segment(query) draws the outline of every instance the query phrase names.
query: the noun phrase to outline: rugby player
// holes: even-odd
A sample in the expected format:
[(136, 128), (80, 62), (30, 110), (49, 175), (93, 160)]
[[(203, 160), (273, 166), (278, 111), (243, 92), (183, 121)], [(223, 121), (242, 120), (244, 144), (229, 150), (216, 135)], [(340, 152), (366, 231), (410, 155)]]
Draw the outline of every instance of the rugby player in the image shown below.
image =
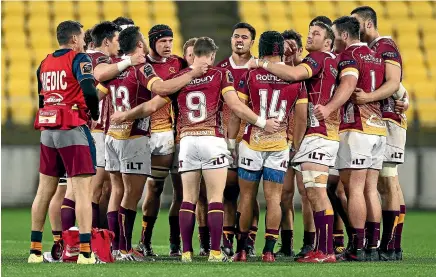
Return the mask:
[[(369, 94), (362, 90), (358, 90), (355, 94), (356, 104), (365, 104), (371, 102), (383, 100), (382, 109), (382, 114), (386, 124), (387, 130), (387, 140), (386, 149), (384, 155), (383, 167), (380, 173), (378, 188), (382, 201), (383, 232), (379, 252), (379, 256), (380, 260), (402, 260), (401, 237), (405, 213), (406, 209), (403, 194), (399, 183), (397, 165), (404, 163), (407, 122), (405, 114), (397, 114), (395, 111), (395, 101), (398, 96), (396, 92), (400, 90), (405, 91), (401, 84), (402, 74), (402, 60), (398, 48), (391, 37), (381, 37), (377, 29), (377, 14), (373, 8), (366, 6), (355, 8), (350, 14), (360, 22), (360, 31), (362, 41), (366, 42), (371, 49), (379, 54), (383, 58), (385, 67), (385, 81), (380, 88)], [(367, 234), (376, 233), (373, 237), (369, 236), (368, 244), (367, 248), (373, 248), (373, 254), (377, 246), (380, 226), (371, 222), (367, 222)]]
[[(253, 58), (251, 51), (256, 35), (256, 31), (254, 27), (245, 22), (241, 22), (234, 25), (231, 40), (231, 46), (232, 52), (231, 56), (218, 63), (217, 66), (227, 69), (231, 72), (234, 79), (234, 84), (237, 85), (244, 73), (248, 71), (247, 63)], [(223, 243), (222, 250), (229, 256), (233, 256), (234, 252), (233, 247), (233, 241), (236, 229), (235, 224), (237, 224), (237, 216), (240, 216), (237, 212), (237, 202), (239, 194), (238, 178), (237, 173), (237, 160), (229, 167), (224, 195), (224, 214)], [(252, 223), (250, 228), (249, 239), (247, 245), (247, 249), (248, 255), (252, 257), (256, 256), (254, 247), (256, 238), (259, 215), (259, 204), (256, 199), (256, 204), (254, 207), (254, 214)], [(231, 109), (226, 105), (223, 106), (223, 122), (230, 122)], [(246, 123), (242, 121), (237, 138), (237, 143), (241, 142)], [(224, 124), (224, 131), (227, 136), (227, 124)]]
[[(241, 214), (239, 221), (237, 252), (234, 257), (233, 261), (247, 261), (246, 251), (245, 251), (253, 208), (258, 189), (258, 184), (262, 176), (267, 209), (266, 220), (265, 246), (263, 250), (262, 261), (267, 262), (274, 262), (275, 258), (273, 252), (274, 246), (278, 237), (281, 218), (281, 210), (280, 206), (283, 182), (285, 174), (288, 168), (289, 158), (289, 151), (287, 137), (288, 117), (301, 94), (306, 95), (306, 89), (303, 82), (291, 84), (268, 72), (263, 68), (250, 70), (244, 75), (239, 83), (238, 92), (241, 98), (248, 102), (250, 107), (263, 118), (277, 118), (281, 124), (279, 130), (272, 135), (254, 126), (248, 125), (247, 129), (239, 146), (238, 162), (239, 166), (238, 172), (241, 195), (238, 210)], [(262, 60), (256, 60), (255, 64), (260, 66), (267, 67), (269, 63), (279, 63), (284, 65), (282, 58), (284, 54), (284, 39), (280, 33), (273, 31), (267, 31), (262, 34), (259, 41), (259, 55)], [(304, 121), (303, 128), (296, 128), (293, 143), (298, 150), (306, 129)], [(298, 105), (298, 110), (295, 111), (295, 117), (299, 120), (307, 121), (307, 105)], [(229, 138), (233, 138), (233, 134), (229, 134)]]
[(334, 166), (339, 144), (339, 116), (338, 111), (333, 111), (326, 120), (320, 122), (315, 118), (313, 110), (317, 104), (327, 104), (336, 87), (337, 69), (336, 56), (330, 52), (333, 46), (334, 36), (333, 32), (329, 26), (321, 22), (314, 22), (310, 27), (306, 45), (306, 49), (309, 53), (297, 67), (276, 64), (264, 65), (260, 62), (258, 64), (263, 66), (270, 72), (287, 81), (300, 81), (305, 80), (309, 99), (309, 126), (300, 149), (295, 155), (292, 162), (301, 167), (305, 189), (313, 211), (317, 238), (315, 249), (302, 258), (298, 259), (299, 262), (336, 262), (333, 247), (333, 210), (327, 194), (327, 183), (329, 167)]
[[(207, 190), (208, 206), (208, 216), (207, 220), (211, 238), (211, 249), (209, 257), (209, 262), (225, 262), (229, 260), (220, 248), (223, 224), (223, 209), (222, 198), (226, 180), (230, 154), (227, 148), (220, 116), (223, 99), (227, 103), (234, 113), (250, 123), (271, 132), (277, 131), (278, 123), (276, 119), (264, 119), (259, 117), (240, 101), (233, 87), (233, 78), (229, 70), (218, 67), (212, 67), (217, 49), (212, 39), (205, 37), (198, 39), (194, 46), (194, 68), (204, 63), (210, 66), (207, 72), (201, 76), (192, 80), (188, 85), (175, 94), (170, 96), (173, 101), (177, 101), (179, 113), (177, 120), (180, 127), (180, 136), (179, 171), (182, 177), (183, 185), (183, 201), (179, 215), (183, 247), (182, 262), (192, 262), (192, 238), (195, 221), (195, 208), (199, 194), (201, 174), (204, 178)], [(114, 114), (113, 118), (120, 117), (124, 120), (143, 117), (148, 108), (147, 103), (120, 115)], [(191, 67), (177, 73), (172, 77), (177, 77), (192, 72)], [(230, 125), (230, 129), (235, 136), (239, 129), (239, 125)]]
[(41, 63), (37, 71), (38, 89), (40, 106), (35, 123), (35, 128), (41, 130), (40, 182), (36, 196), (32, 206), (32, 225), (30, 255), (28, 259), (28, 263), (39, 263), (43, 261), (42, 250), (42, 231), (49, 203), (56, 190), (60, 178), (66, 173), (71, 179), (73, 194), (77, 200), (75, 212), (79, 222), (80, 252), (77, 262), (79, 264), (93, 264), (97, 262), (90, 246), (92, 221), (91, 208), (91, 176), (95, 174), (95, 147), (93, 143), (91, 134), (86, 124), (88, 120), (88, 109), (93, 120), (97, 120), (99, 116), (98, 103), (98, 96), (93, 81), (93, 70), (91, 60), (84, 52), (84, 32), (81, 24), (75, 21), (63, 21), (57, 27), (57, 38), (60, 48), (53, 53), (48, 55)]
[[(118, 260), (133, 261), (143, 261), (143, 255), (132, 249), (131, 243), (133, 227), (136, 214), (136, 207), (141, 197), (146, 179), (151, 172), (151, 154), (149, 144), (149, 113), (140, 119), (127, 121), (123, 123), (111, 122), (105, 141), (106, 150), (105, 154), (106, 164), (106, 169), (110, 174), (113, 190), (123, 190), (122, 199), (115, 199), (112, 193), (110, 202), (115, 201), (119, 208), (118, 216), (119, 232), (119, 253), (115, 253)], [(100, 91), (109, 94), (109, 98), (114, 107), (114, 111), (127, 111), (151, 99), (151, 92), (166, 93), (175, 92), (191, 81), (194, 77), (199, 76), (206, 70), (206, 66), (199, 67), (177, 78), (164, 82), (156, 75), (150, 63), (130, 66), (114, 79), (106, 83), (100, 83), (98, 87)], [(133, 26), (125, 29), (120, 33), (119, 40), (121, 50), (129, 57), (139, 53), (147, 54), (147, 48), (143, 37), (138, 28)], [(110, 222), (110, 227), (114, 222)]]
[[(141, 235), (141, 240), (136, 249), (141, 252), (146, 256), (157, 256), (154, 252), (151, 246), (151, 241), (153, 230), (160, 208), (160, 200), (164, 185), (165, 180), (169, 173), (173, 160), (173, 155), (175, 150), (173, 124), (173, 112), (172, 105), (169, 103), (151, 116), (151, 130), (150, 145), (152, 153), (152, 168), (151, 177), (147, 181), (147, 192), (142, 207), (143, 217)], [(165, 80), (172, 74), (176, 73), (187, 66), (186, 61), (180, 57), (176, 56), (172, 54), (173, 40), (173, 33), (171, 28), (166, 25), (155, 25), (149, 30), (148, 35), (150, 50), (147, 56), (147, 62), (151, 64), (154, 70), (159, 77)], [(178, 213), (182, 199), (182, 188), (180, 182), (172, 182), (173, 186), (173, 199), (169, 212), (170, 238), (170, 256), (180, 256), (180, 233)]]
[(92, 29), (88, 29), (85, 33), (85, 39), (84, 37), (85, 44), (84, 49), (85, 51), (89, 50), (93, 50), (94, 48), (94, 44), (91, 34)]
[(348, 260), (357, 261), (365, 261), (364, 243), (365, 235), (365, 221), (380, 222), (381, 214), (381, 208), (377, 193), (377, 182), (379, 171), (382, 166), (384, 149), (386, 142), (386, 128), (381, 115), (380, 102), (373, 102), (362, 105), (356, 105), (351, 102), (350, 98), (357, 86), (370, 94), (382, 85), (384, 77), (384, 64), (382, 58), (374, 53), (366, 44), (360, 42), (359, 29), (359, 22), (354, 17), (344, 16), (334, 21), (333, 26), (335, 37), (335, 50), (340, 53), (340, 59), (338, 65), (339, 76), (340, 82), (331, 100), (326, 104), (319, 104), (315, 106), (314, 113), (317, 120), (326, 120), (331, 113), (341, 108), (340, 141), (338, 153), (337, 166), (340, 172), (340, 177), (348, 196), (348, 212), (353, 234), (353, 246), (346, 251), (345, 255)]

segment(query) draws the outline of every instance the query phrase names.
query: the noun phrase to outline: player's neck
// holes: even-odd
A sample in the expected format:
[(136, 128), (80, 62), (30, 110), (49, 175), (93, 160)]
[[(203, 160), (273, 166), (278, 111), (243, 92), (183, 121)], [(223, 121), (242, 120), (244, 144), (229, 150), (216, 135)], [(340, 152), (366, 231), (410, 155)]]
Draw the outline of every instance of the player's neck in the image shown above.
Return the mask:
[(234, 52), (233, 51), (232, 56), (231, 56), (236, 66), (243, 66), (248, 63), (248, 62), (251, 58), (252, 57), (251, 52), (245, 53), (240, 55)]
[(97, 47), (92, 50), (101, 52), (107, 56), (110, 56), (108, 51), (103, 47)]
[(156, 53), (151, 49), (150, 50), (149, 55), (152, 59), (156, 61), (160, 61), (164, 59), (164, 58), (159, 55)]
[(281, 62), (281, 60), (280, 56), (266, 56), (262, 57), (262, 58), (270, 62), (275, 63)]
[(375, 39), (379, 38), (380, 36), (379, 32), (377, 30), (373, 30), (370, 34), (366, 35), (365, 42), (368, 44), (372, 43)]
[(71, 44), (66, 44), (68, 45), (60, 45), (59, 49), (72, 49), (74, 51), (78, 52), (75, 46)]
[(347, 48), (354, 44), (360, 43), (362, 42), (358, 39), (353, 39), (355, 40), (351, 40), (347, 43), (345, 48)]

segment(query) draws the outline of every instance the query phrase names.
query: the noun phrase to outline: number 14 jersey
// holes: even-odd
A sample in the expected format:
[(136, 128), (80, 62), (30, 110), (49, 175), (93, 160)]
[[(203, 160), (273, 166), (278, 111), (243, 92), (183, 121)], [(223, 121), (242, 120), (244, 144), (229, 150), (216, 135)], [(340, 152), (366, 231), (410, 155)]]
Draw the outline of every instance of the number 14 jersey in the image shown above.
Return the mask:
[(250, 149), (258, 151), (281, 151), (288, 148), (287, 135), (289, 117), (290, 113), (298, 99), (303, 98), (307, 98), (307, 93), (306, 88), (303, 82), (290, 83), (281, 79), (261, 68), (248, 71), (241, 79), (238, 86), (238, 93), (241, 98), (247, 100), (251, 109), (263, 119), (276, 118), (280, 120), (280, 126), (278, 131), (274, 133), (269, 133), (258, 127), (248, 123), (242, 139)]

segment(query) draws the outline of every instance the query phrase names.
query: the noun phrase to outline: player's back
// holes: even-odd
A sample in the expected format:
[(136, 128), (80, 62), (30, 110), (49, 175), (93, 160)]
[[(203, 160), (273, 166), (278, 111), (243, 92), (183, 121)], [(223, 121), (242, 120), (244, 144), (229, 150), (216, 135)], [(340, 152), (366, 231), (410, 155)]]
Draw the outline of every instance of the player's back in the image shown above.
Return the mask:
[[(349, 46), (341, 55), (341, 60), (338, 67), (342, 77), (346, 75), (352, 75), (358, 77), (356, 88), (360, 88), (365, 92), (370, 93), (379, 88), (383, 84), (385, 71), (383, 59), (373, 51), (364, 43), (360, 43)], [(382, 120), (380, 102), (373, 102), (362, 105), (354, 105), (349, 101), (343, 106), (342, 119), (340, 130), (359, 130), (364, 133), (378, 135), (385, 135), (385, 125)]]
[[(234, 90), (233, 83), (233, 77), (229, 71), (218, 67), (211, 67), (207, 72), (200, 77), (194, 79), (176, 94), (171, 97), (177, 101), (178, 109), (178, 114), (177, 123), (180, 127), (180, 137), (191, 136), (212, 136), (223, 137), (224, 134), (222, 126), (221, 115), (223, 103), (223, 95), (229, 91)], [(191, 68), (186, 68), (173, 76), (177, 77), (191, 70)]]
[(307, 93), (303, 82), (290, 83), (283, 80), (262, 68), (259, 68), (248, 71), (241, 80), (238, 87), (238, 92), (244, 95), (249, 102), (251, 109), (263, 119), (276, 118), (280, 120), (280, 127), (278, 131), (274, 133), (268, 133), (256, 126), (250, 124), (244, 133), (243, 140), (248, 144), (251, 149), (259, 151), (280, 151), (287, 148), (287, 131), (290, 112), (294, 106), (300, 94)]
[[(108, 99), (112, 105), (112, 109), (115, 111), (124, 111), (129, 110), (151, 99), (151, 93), (147, 88), (143, 86), (140, 80), (141, 74), (140, 69), (145, 65), (143, 64), (134, 66), (130, 66), (115, 78), (105, 83), (104, 85), (108, 91)], [(127, 139), (131, 137), (149, 135), (149, 118), (139, 119), (133, 121), (125, 122), (121, 124), (116, 124), (110, 123), (109, 127), (108, 134), (117, 139)], [(120, 57), (113, 60), (116, 63), (122, 60)]]

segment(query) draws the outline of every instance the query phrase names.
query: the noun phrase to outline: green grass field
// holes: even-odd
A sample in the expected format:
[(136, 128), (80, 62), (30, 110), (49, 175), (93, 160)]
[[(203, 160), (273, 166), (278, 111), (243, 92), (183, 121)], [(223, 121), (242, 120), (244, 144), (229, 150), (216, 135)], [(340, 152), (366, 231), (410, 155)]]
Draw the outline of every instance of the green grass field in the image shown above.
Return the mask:
[[(130, 276), (169, 276), (173, 277), (192, 276), (289, 276), (299, 277), (304, 276), (367, 276), (436, 276), (436, 212), (410, 211), (406, 216), (403, 244), (404, 250), (404, 260), (400, 262), (354, 263), (323, 264), (307, 265), (301, 264), (288, 260), (279, 261), (273, 264), (264, 264), (258, 261), (252, 261), (247, 263), (217, 264), (208, 264), (206, 258), (198, 258), (193, 264), (182, 264), (177, 260), (168, 258), (168, 220), (166, 211), (162, 211), (156, 224), (153, 239), (153, 247), (160, 256), (156, 262), (150, 263), (119, 263), (102, 265), (80, 266), (73, 264), (43, 264), (31, 265), (27, 264), (28, 251), (30, 235), (30, 209), (2, 209), (1, 266), (1, 272), (3, 276), (94, 276)], [(297, 213), (296, 217), (295, 244), (295, 251), (301, 247), (302, 233), (301, 214)], [(52, 238), (49, 225), (47, 220), (43, 246), (45, 251), (50, 250)], [(259, 227), (258, 237), (256, 245), (258, 256), (263, 248), (263, 223)], [(135, 227), (134, 242), (138, 242), (141, 223), (138, 215)], [(195, 234), (195, 249), (198, 249), (198, 243)]]

